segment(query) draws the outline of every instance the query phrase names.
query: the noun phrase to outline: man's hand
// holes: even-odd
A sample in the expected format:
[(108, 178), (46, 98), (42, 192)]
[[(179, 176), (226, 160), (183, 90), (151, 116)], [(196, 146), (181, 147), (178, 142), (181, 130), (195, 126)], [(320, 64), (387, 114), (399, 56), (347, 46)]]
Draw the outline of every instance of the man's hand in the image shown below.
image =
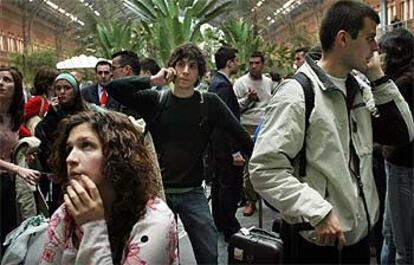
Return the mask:
[(367, 68), (365, 73), (367, 77), (371, 82), (376, 80), (384, 76), (385, 75), (382, 69), (381, 60), (381, 58), (378, 52), (379, 51), (374, 51), (372, 56), (367, 64)]
[(68, 187), (67, 186), (67, 191), (64, 195), (64, 201), (68, 212), (74, 219), (77, 224), (80, 225), (93, 221), (104, 219), (104, 212), (103, 203), (101, 197), (95, 183), (88, 177), (82, 174), (81, 181), (72, 179)]
[(250, 101), (255, 101), (255, 102), (259, 101), (259, 98), (258, 98), (256, 90), (251, 88), (248, 88), (247, 96)]
[(332, 210), (323, 220), (322, 222), (318, 224), (315, 228), (317, 239), (320, 243), (327, 246), (331, 246), (335, 244), (336, 240), (337, 239), (338, 239), (340, 244), (344, 245), (346, 241), (340, 224), (335, 214), (334, 214)]
[(246, 161), (242, 155), (241, 155), (239, 151), (238, 153), (234, 154), (233, 155), (233, 165), (239, 167), (245, 166), (244, 165)]
[(163, 86), (167, 84), (172, 81), (175, 77), (176, 73), (175, 69), (170, 67), (171, 68), (162, 68), (157, 74), (150, 77), (150, 85), (153, 86)]

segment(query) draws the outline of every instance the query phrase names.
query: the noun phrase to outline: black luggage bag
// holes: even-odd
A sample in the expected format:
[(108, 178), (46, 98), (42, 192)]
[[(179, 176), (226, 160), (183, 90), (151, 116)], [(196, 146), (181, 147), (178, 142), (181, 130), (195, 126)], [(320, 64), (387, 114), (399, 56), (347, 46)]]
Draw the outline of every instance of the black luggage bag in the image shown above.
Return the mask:
[(259, 228), (254, 228), (250, 229), (242, 228), (240, 231), (232, 236), (229, 241), (228, 252), (228, 264), (282, 264), (283, 248), (282, 241), (277, 233), (269, 232)]

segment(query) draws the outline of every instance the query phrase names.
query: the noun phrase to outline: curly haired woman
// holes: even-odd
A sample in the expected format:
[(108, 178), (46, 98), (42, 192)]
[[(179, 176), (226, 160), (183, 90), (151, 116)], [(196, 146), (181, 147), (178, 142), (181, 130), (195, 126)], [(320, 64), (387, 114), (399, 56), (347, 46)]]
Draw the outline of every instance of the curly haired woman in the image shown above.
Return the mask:
[(82, 112), (64, 119), (60, 125), (59, 134), (54, 145), (50, 160), (53, 173), (64, 189), (64, 202), (52, 216), (48, 228), (46, 241), (41, 259), (42, 264), (177, 264), (177, 233), (173, 214), (166, 204), (160, 199), (150, 194), (154, 194), (155, 184), (153, 161), (143, 143), (143, 136), (125, 115), (110, 111), (106, 112)]

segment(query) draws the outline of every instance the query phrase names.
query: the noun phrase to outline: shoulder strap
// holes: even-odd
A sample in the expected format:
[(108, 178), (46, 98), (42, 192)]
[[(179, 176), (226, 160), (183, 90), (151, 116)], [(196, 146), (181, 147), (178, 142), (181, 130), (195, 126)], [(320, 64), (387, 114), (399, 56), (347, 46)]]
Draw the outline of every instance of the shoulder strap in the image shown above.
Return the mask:
[(146, 124), (144, 132), (144, 136), (146, 136), (149, 130), (159, 119), (166, 106), (167, 101), (170, 91), (171, 90), (162, 90), (162, 91), (158, 93), (158, 107), (157, 112), (150, 121)]
[(305, 103), (305, 135), (302, 148), (299, 153), (299, 173), (300, 177), (306, 176), (306, 134), (309, 127), (309, 119), (312, 111), (314, 107), (314, 97), (315, 97), (313, 88), (310, 80), (303, 72), (297, 72), (292, 78), (299, 82), (302, 88), (304, 93)]
[(208, 131), (208, 106), (206, 96), (206, 92), (198, 91), (198, 92), (200, 95), (200, 112), (201, 116), (200, 123), (199, 122), (200, 127), (204, 127), (203, 130), (203, 131), (207, 133)]

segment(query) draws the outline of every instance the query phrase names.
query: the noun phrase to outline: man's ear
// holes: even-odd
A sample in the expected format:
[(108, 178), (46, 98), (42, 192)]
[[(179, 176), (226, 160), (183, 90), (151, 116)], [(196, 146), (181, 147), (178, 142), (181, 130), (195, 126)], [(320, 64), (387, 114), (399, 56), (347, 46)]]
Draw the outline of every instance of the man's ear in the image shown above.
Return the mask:
[(232, 60), (228, 60), (226, 63), (226, 68), (231, 68), (231, 64), (234, 63), (234, 59), (230, 59)]
[(124, 68), (127, 73), (127, 75), (133, 75), (134, 73), (132, 67), (129, 65), (125, 65), (125, 67)]
[(339, 30), (337, 34), (335, 40), (335, 45), (338, 47), (344, 48), (349, 44), (349, 40), (350, 36), (345, 30)]

